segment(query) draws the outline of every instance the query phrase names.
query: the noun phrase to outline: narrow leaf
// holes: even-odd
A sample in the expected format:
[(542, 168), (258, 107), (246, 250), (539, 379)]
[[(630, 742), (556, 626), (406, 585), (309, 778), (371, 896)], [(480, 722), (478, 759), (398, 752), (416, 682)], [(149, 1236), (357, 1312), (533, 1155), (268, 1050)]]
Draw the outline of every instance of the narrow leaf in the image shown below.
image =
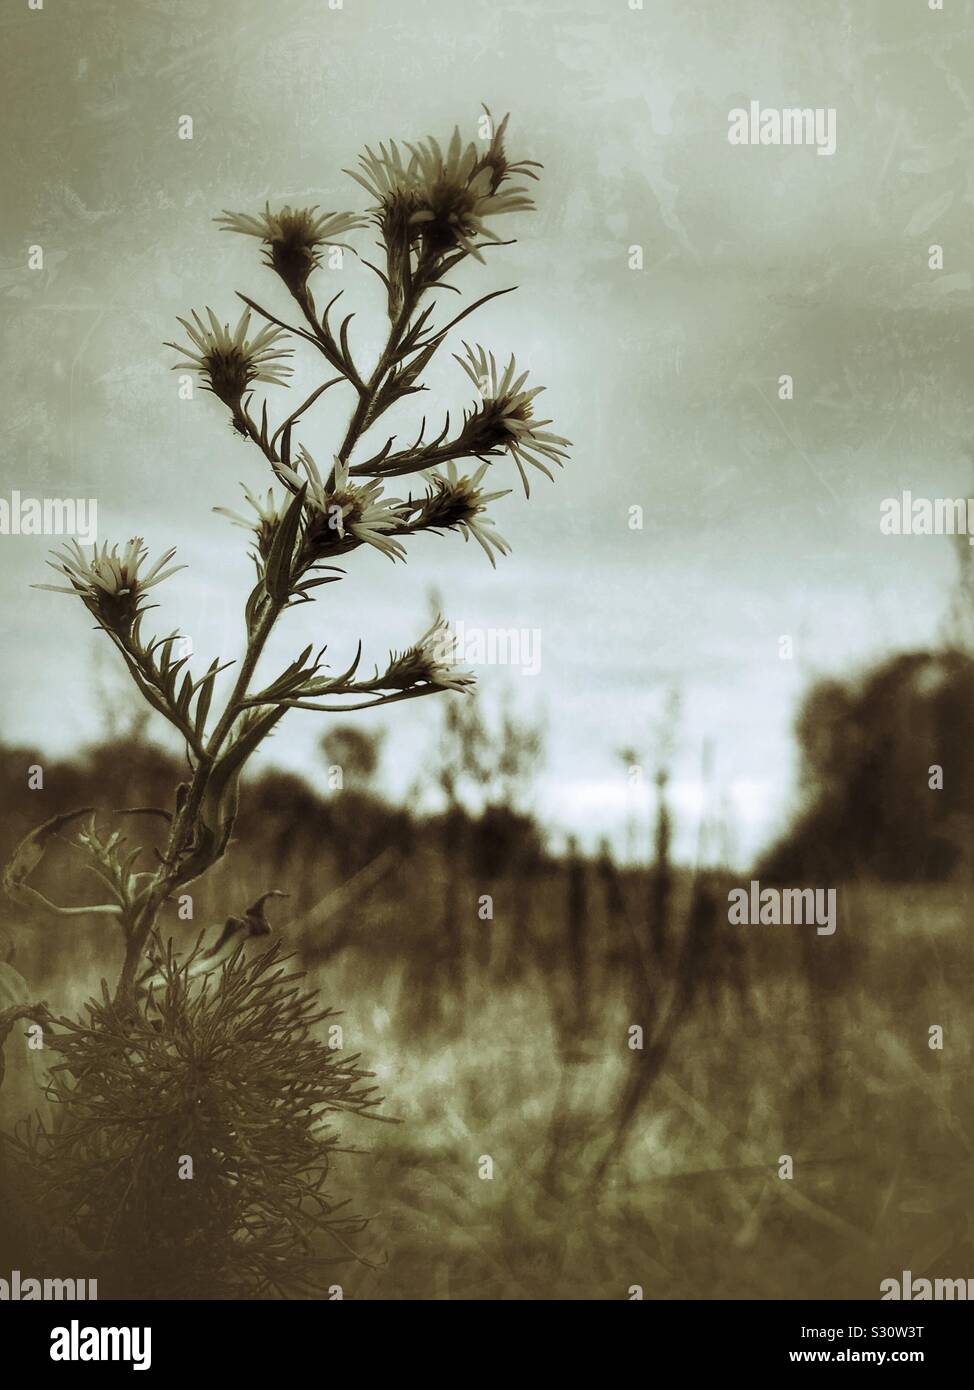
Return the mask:
[(287, 511), (277, 526), (265, 569), (264, 582), (268, 593), (275, 602), (282, 602), (287, 598), (291, 583), (291, 570), (295, 541), (301, 521), (303, 506), (307, 490), (307, 482), (294, 497)]

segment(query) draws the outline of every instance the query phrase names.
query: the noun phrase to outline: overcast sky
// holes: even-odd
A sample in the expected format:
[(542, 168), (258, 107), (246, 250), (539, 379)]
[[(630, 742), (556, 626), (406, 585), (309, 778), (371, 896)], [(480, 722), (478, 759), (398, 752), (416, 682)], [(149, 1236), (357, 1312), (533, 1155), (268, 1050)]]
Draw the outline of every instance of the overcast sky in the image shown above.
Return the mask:
[[(11, 0), (0, 18), (6, 136), (2, 147), (3, 483), (0, 494), (97, 498), (100, 540), (143, 534), (154, 552), (175, 543), (189, 568), (161, 589), (160, 628), (183, 625), (203, 654), (234, 655), (239, 599), (250, 577), (241, 534), (210, 511), (265, 480), (257, 450), (233, 436), (211, 395), (180, 402), (167, 348), (178, 315), (207, 304), (229, 318), (237, 288), (283, 311), (287, 300), (251, 239), (220, 233), (209, 219), (224, 209), (258, 211), (266, 200), (360, 209), (366, 195), (340, 171), (368, 141), (476, 132), (480, 101), (511, 116), (509, 151), (545, 163), (536, 212), (503, 227), (519, 241), (457, 278), (465, 293), (519, 286), (463, 325), (477, 341), (530, 367), (557, 430), (574, 439), (573, 460), (553, 486), (540, 479), (527, 504), (517, 489), (493, 513), (514, 551), (493, 573), (481, 551), (454, 537), (416, 539), (406, 569), (358, 550), (345, 580), (287, 621), (268, 655), (269, 672), (314, 638), (347, 664), (361, 635), (370, 662), (421, 633), (434, 584), (450, 617), (471, 626), (540, 630), (541, 670), (534, 677), (492, 666), (479, 673), (488, 705), (508, 687), (522, 708), (548, 718), (549, 763), (537, 799), (565, 829), (620, 837), (631, 799), (616, 750), (627, 743), (647, 753), (668, 691), (682, 693), (675, 785), (683, 850), (695, 837), (702, 743), (713, 742), (716, 797), (730, 805), (741, 856), (772, 834), (795, 792), (791, 726), (798, 697), (817, 674), (849, 672), (888, 652), (934, 639), (953, 574), (949, 542), (879, 535), (879, 502), (905, 488), (930, 497), (970, 492), (974, 130), (971, 4), (954, 0), (932, 13), (923, 0), (708, 0), (631, 9), (626, 0), (347, 0), (335, 11), (322, 0), (92, 0), (35, 11)], [(59, 754), (92, 738), (100, 727), (92, 687), (98, 638), (79, 603), (27, 587), (44, 576), (45, 538), (1, 536), (5, 690), (2, 734)], [(755, 99), (764, 107), (835, 108), (837, 151), (729, 145), (728, 112)], [(402, 789), (428, 751), (437, 712), (423, 701), (386, 714), (388, 779)], [(352, 347), (368, 363), (378, 350), (384, 309), (376, 280), (350, 258), (342, 271), (321, 271), (356, 309)], [(314, 773), (319, 722), (295, 713), (262, 756)], [(333, 451), (351, 404), (338, 387), (314, 409), (301, 438), (317, 457)], [(467, 402), (466, 379), (446, 352), (429, 379), (431, 413)], [(930, 244), (944, 246), (944, 270), (927, 269)], [(44, 270), (27, 269), (29, 246), (43, 246)], [(794, 400), (778, 400), (780, 375), (794, 377)], [(282, 419), (287, 392), (270, 391), (271, 411)], [(194, 121), (192, 141), (176, 138), (182, 115)], [(643, 507), (643, 530), (629, 529), (631, 507)], [(794, 639), (793, 660), (779, 658), (783, 635)]]

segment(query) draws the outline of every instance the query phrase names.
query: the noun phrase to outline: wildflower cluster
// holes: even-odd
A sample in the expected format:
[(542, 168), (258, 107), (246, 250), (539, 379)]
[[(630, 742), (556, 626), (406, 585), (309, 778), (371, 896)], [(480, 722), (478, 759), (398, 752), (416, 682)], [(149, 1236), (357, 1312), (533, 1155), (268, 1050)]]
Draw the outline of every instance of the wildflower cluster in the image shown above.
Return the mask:
[[(542, 167), (532, 161), (509, 161), (503, 144), (509, 117), (505, 116), (484, 151), (463, 142), (456, 128), (445, 153), (434, 137), (405, 146), (405, 156), (395, 142), (380, 144), (378, 155), (368, 146), (359, 160), (359, 171), (346, 170), (375, 201), (368, 212), (380, 232), (386, 255), (386, 273), (382, 276), (388, 292), (390, 317), (394, 320), (417, 285), (424, 287), (436, 283), (467, 254), (482, 262), (485, 245), (502, 243), (493, 220), (507, 214), (531, 211), (535, 207), (527, 189), (510, 182), (521, 177), (538, 178), (534, 170)], [(485, 108), (488, 126), (494, 123)]]
[[(489, 290), (445, 323), (436, 324), (446, 274), (466, 259), (482, 265), (486, 248), (500, 245), (499, 220), (533, 209), (524, 180), (537, 178), (537, 163), (507, 158), (505, 118), (495, 130), (488, 111), (480, 143), (453, 138), (367, 149), (353, 178), (373, 200), (365, 212), (293, 207), (221, 214), (221, 229), (254, 239), (302, 317), (293, 325), (244, 294), (240, 318), (220, 319), (211, 307), (178, 319), (186, 336), (176, 368), (194, 373), (227, 410), (233, 429), (255, 447), (269, 474), (263, 489), (244, 488), (245, 512), (216, 508), (249, 533), (255, 577), (243, 607), (245, 641), (239, 661), (190, 670), (190, 646), (177, 631), (149, 635), (152, 590), (178, 571), (172, 547), (152, 561), (141, 537), (86, 552), (73, 540), (53, 558), (58, 584), (38, 585), (79, 598), (120, 653), (142, 697), (178, 731), (185, 743), (188, 771), (168, 807), (139, 807), (128, 813), (154, 817), (164, 836), (151, 865), (120, 834), (89, 821), (74, 842), (107, 890), (105, 902), (61, 906), (32, 883), (49, 845), (90, 808), (53, 818), (24, 838), (3, 875), (3, 887), (20, 904), (59, 916), (102, 915), (120, 926), (123, 957), (115, 991), (91, 1006), (87, 1024), (58, 1023), (67, 1068), (51, 1094), (70, 1114), (55, 1134), (35, 1130), (33, 1158), (49, 1167), (57, 1210), (74, 1231), (108, 1249), (124, 1227), (135, 1241), (164, 1242), (169, 1215), (149, 1211), (158, 1164), (187, 1149), (187, 1125), (209, 1158), (208, 1207), (193, 1218), (226, 1268), (235, 1262), (266, 1288), (277, 1288), (278, 1251), (313, 1253), (301, 1221), (331, 1225), (311, 1119), (319, 1106), (364, 1108), (355, 1068), (326, 1067), (325, 1090), (316, 1084), (323, 1058), (305, 1039), (314, 1019), (265, 954), (251, 976), (243, 963), (245, 942), (270, 932), (263, 905), (277, 890), (230, 914), (214, 940), (201, 940), (184, 970), (159, 934), (159, 916), (180, 890), (220, 861), (232, 839), (241, 773), (250, 757), (290, 710), (352, 710), (473, 688), (473, 676), (455, 667), (451, 631), (443, 619), (365, 675), (361, 640), (347, 668), (333, 672), (310, 644), (279, 674), (260, 685), (256, 671), (279, 616), (345, 578), (342, 562), (362, 546), (400, 563), (413, 535), (455, 533), (480, 545), (493, 567), (510, 549), (487, 512), (511, 490), (494, 484), (493, 468), (509, 456), (529, 493), (528, 471), (564, 463), (569, 442), (532, 413), (538, 391), (512, 357), (502, 371), (486, 348), (468, 346), (458, 361), (479, 394), (454, 430), (448, 413), (438, 434), (427, 438), (425, 417), (411, 446), (395, 448), (395, 435), (370, 452), (364, 439), (392, 406), (424, 390), (422, 375), (457, 323), (508, 290)], [(359, 361), (350, 335), (353, 313), (332, 324), (336, 295), (319, 311), (312, 283), (330, 249), (350, 250), (344, 239), (369, 227), (377, 231), (384, 268), (362, 258), (384, 285), (389, 323), (384, 345), (370, 369)], [(270, 404), (278, 388), (289, 389), (297, 347), (323, 356), (331, 372), (303, 401), (272, 425)], [(341, 439), (314, 448), (306, 433), (313, 405), (336, 385), (351, 390), (349, 421)], [(204, 1086), (197, 1065), (173, 1071), (176, 1056), (200, 1058), (211, 1043), (220, 1044)], [(288, 1133), (288, 1182), (275, 1193), (269, 1175)], [(126, 1125), (100, 1126), (109, 1099), (124, 1098)], [(252, 1054), (244, 1039), (258, 1048), (266, 1092), (253, 1098)], [(224, 667), (235, 667), (221, 708), (213, 703)], [(400, 496), (387, 491), (391, 479), (410, 478)], [(261, 1008), (269, 1012), (266, 1036), (253, 1021)], [(17, 1002), (17, 1020), (43, 1008)]]
[[(254, 672), (279, 614), (345, 576), (334, 562), (365, 546), (394, 562), (405, 560), (409, 538), (421, 532), (456, 533), (476, 542), (493, 566), (511, 550), (487, 511), (510, 491), (492, 484), (496, 460), (511, 457), (527, 495), (531, 468), (551, 478), (553, 465), (565, 462), (569, 442), (533, 414), (538, 393), (512, 355), (502, 369), (491, 351), (465, 343), (457, 361), (479, 395), (452, 433), (449, 414), (439, 434), (427, 440), (425, 419), (411, 447), (394, 450), (394, 436), (370, 456), (358, 457), (361, 441), (393, 404), (424, 389), (421, 376), (455, 324), (502, 291), (490, 291), (441, 327), (433, 324), (444, 275), (465, 258), (483, 263), (485, 248), (501, 243), (498, 220), (534, 208), (524, 180), (535, 180), (540, 164), (508, 158), (505, 141), (508, 117), (495, 127), (488, 111), (480, 142), (464, 142), (458, 129), (444, 146), (434, 138), (366, 149), (352, 177), (374, 200), (365, 212), (286, 206), (255, 213), (225, 211), (217, 220), (222, 229), (258, 240), (266, 262), (301, 308), (305, 323), (293, 327), (248, 297), (234, 328), (210, 309), (178, 319), (189, 340), (176, 367), (193, 371), (228, 410), (234, 428), (256, 445), (271, 471), (271, 486), (262, 493), (243, 488), (248, 514), (217, 508), (251, 536), (256, 579), (245, 606), (246, 646), (222, 714), (210, 719), (219, 662), (194, 677), (178, 631), (154, 638), (143, 633), (150, 591), (176, 571), (173, 548), (152, 563), (140, 537), (122, 547), (97, 544), (89, 557), (74, 541), (54, 557), (54, 568), (65, 583), (45, 586), (79, 597), (122, 654), (141, 693), (185, 737), (192, 775), (166, 818), (170, 834), (156, 874), (143, 873), (115, 905), (125, 918), (126, 954), (118, 996), (131, 999), (159, 909), (174, 890), (211, 866), (225, 851), (232, 830), (240, 772), (251, 754), (289, 709), (342, 709), (376, 705), (444, 690), (468, 692), (474, 681), (443, 658), (440, 623), (366, 680), (358, 676), (363, 644), (348, 670), (331, 676), (310, 647), (263, 689), (253, 689)], [(387, 341), (371, 371), (362, 370), (352, 352), (349, 312), (336, 331), (316, 306), (311, 281), (327, 248), (371, 224), (377, 230), (387, 269), (371, 265), (387, 289), (390, 326)], [(266, 399), (255, 419), (254, 390), (289, 386), (296, 344), (318, 350), (336, 371), (272, 429)], [(343, 439), (318, 462), (309, 444), (296, 438), (323, 392), (343, 383), (353, 390), (353, 409)], [(113, 852), (92, 828), (83, 845), (103, 870)], [(401, 496), (386, 492), (389, 481), (412, 475), (419, 483)]]

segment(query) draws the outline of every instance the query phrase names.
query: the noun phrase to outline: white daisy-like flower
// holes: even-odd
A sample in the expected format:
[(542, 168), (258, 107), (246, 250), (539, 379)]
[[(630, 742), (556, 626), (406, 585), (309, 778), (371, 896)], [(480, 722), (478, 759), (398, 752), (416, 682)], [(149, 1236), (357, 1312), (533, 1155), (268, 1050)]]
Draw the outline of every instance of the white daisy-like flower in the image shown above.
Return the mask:
[(266, 247), (266, 263), (279, 273), (293, 291), (299, 291), (304, 285), (311, 271), (319, 265), (323, 247), (343, 244), (339, 239), (347, 232), (366, 227), (369, 220), (360, 214), (349, 212), (319, 213), (317, 205), (309, 208), (292, 208), (287, 205), (272, 213), (268, 202), (263, 213), (253, 215), (224, 211), (222, 216), (213, 220), (223, 225), (222, 229), (258, 238)]
[(445, 463), (446, 475), (428, 469), (422, 475), (431, 488), (430, 496), (420, 507), (420, 524), (423, 529), (459, 529), (467, 542), (472, 536), (485, 552), (492, 566), (496, 568), (495, 551), (500, 555), (510, 554), (510, 546), (495, 529), (493, 522), (484, 514), (488, 505), (510, 493), (510, 488), (489, 493), (481, 491), (480, 484), (489, 467), (489, 463), (483, 463), (472, 476), (461, 476), (453, 459)]
[(207, 306), (208, 326), (194, 310), (191, 321), (179, 318), (193, 345), (191, 349), (173, 342), (164, 344), (187, 355), (188, 360), (176, 363), (174, 369), (187, 368), (200, 374), (206, 387), (233, 409), (238, 408), (242, 397), (255, 381), (275, 385), (286, 385), (292, 370), (284, 361), (294, 353), (292, 349), (280, 348), (279, 343), (286, 337), (277, 326), (268, 324), (251, 339), (247, 337), (252, 311), (246, 309), (232, 332), (228, 324), (221, 325), (212, 310)]
[(248, 487), (243, 486), (245, 499), (255, 513), (255, 517), (247, 517), (228, 508), (214, 507), (213, 511), (229, 518), (234, 525), (241, 527), (254, 535), (259, 554), (266, 559), (269, 554), (277, 526), (284, 514), (274, 495), (273, 489), (269, 489), (265, 497), (253, 494)]
[(380, 681), (383, 688), (410, 689), (418, 685), (425, 684), (464, 693), (471, 693), (477, 679), (472, 673), (458, 669), (453, 660), (456, 643), (456, 635), (442, 617), (438, 616), (414, 646), (400, 655), (393, 654), (387, 671)]
[(296, 488), (307, 485), (306, 502), (308, 521), (306, 540), (315, 553), (320, 556), (347, 548), (356, 543), (370, 544), (393, 560), (404, 558), (406, 549), (391, 533), (401, 528), (402, 521), (397, 500), (382, 500), (382, 482), (376, 479), (362, 485), (350, 484), (348, 465), (336, 458), (331, 483), (323, 478), (312, 455), (302, 445), (298, 459), (304, 474), (283, 464), (277, 471)]
[(107, 626), (120, 630), (129, 628), (139, 614), (145, 592), (186, 566), (178, 565), (166, 568), (176, 553), (175, 547), (168, 550), (143, 574), (139, 572), (149, 553), (141, 537), (129, 539), (121, 555), (116, 546), (94, 544), (92, 556), (88, 558), (76, 540), (69, 541), (61, 552), (51, 551), (56, 560), (47, 564), (69, 581), (69, 585), (38, 584), (35, 588), (67, 593), (81, 598), (88, 608)]
[(534, 205), (525, 187), (501, 188), (510, 171), (531, 175), (525, 165), (508, 165), (502, 147), (506, 118), (483, 156), (472, 142), (464, 145), (456, 128), (445, 154), (433, 136), (415, 145), (406, 143), (407, 160), (394, 141), (380, 147), (377, 155), (368, 147), (360, 159), (361, 172), (346, 170), (377, 202), (371, 213), (386, 233), (401, 230), (408, 242), (421, 242), (423, 251), (432, 259), (459, 248), (483, 262), (476, 238), (499, 243), (501, 238), (488, 224), (489, 219), (509, 213), (534, 210)]
[(531, 493), (524, 463), (537, 468), (550, 479), (554, 479), (547, 462), (563, 466), (572, 441), (544, 430), (553, 420), (534, 418), (532, 402), (545, 388), (540, 386), (524, 390), (529, 371), (519, 374), (514, 354), (504, 370), (499, 372), (494, 356), (478, 345), (476, 350), (464, 341), (466, 358), (453, 354), (481, 394), (481, 404), (465, 428), (486, 451), (504, 448), (511, 454), (518, 469), (527, 497)]

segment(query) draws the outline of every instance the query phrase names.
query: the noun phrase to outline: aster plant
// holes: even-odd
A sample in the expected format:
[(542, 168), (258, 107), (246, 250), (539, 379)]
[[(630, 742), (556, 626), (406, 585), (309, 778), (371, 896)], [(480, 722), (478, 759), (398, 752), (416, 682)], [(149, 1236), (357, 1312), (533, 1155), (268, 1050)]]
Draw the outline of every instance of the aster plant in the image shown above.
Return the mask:
[[(232, 429), (250, 443), (269, 476), (265, 490), (244, 489), (244, 511), (216, 508), (249, 533), (256, 578), (244, 605), (245, 643), (221, 711), (213, 709), (220, 660), (194, 675), (177, 631), (160, 637), (145, 630), (153, 589), (177, 571), (172, 548), (153, 560), (141, 538), (86, 553), (73, 541), (52, 560), (60, 582), (44, 586), (78, 598), (120, 654), (141, 694), (185, 741), (189, 772), (169, 808), (140, 808), (161, 818), (166, 837), (154, 868), (138, 868), (141, 853), (87, 819), (77, 841), (106, 887), (106, 902), (62, 907), (30, 882), (48, 843), (85, 811), (49, 822), (27, 836), (5, 872), (4, 887), (14, 900), (59, 916), (96, 914), (117, 919), (124, 949), (118, 977), (83, 1028), (62, 1019), (61, 1043), (72, 1084), (57, 1083), (52, 1097), (82, 1117), (92, 1164), (145, 1165), (145, 1158), (118, 1153), (118, 1129), (102, 1152), (90, 1125), (101, 1094), (86, 1098), (84, 1076), (105, 1079), (137, 1057), (156, 1058), (159, 1028), (205, 1029), (209, 1010), (225, 1025), (232, 992), (240, 993), (242, 942), (271, 931), (263, 909), (272, 892), (228, 919), (215, 942), (199, 941), (189, 961), (179, 966), (158, 931), (164, 905), (221, 859), (232, 839), (241, 769), (289, 711), (353, 711), (442, 692), (469, 693), (474, 678), (453, 666), (450, 628), (440, 619), (418, 639), (364, 675), (362, 641), (345, 669), (333, 671), (311, 644), (268, 680), (257, 681), (257, 667), (274, 626), (284, 611), (319, 599), (323, 586), (343, 581), (350, 552), (368, 545), (395, 564), (405, 559), (412, 536), (451, 532), (478, 543), (492, 566), (510, 551), (485, 511), (510, 491), (494, 485), (493, 472), (512, 462), (527, 497), (532, 469), (547, 476), (567, 458), (568, 442), (534, 414), (537, 393), (511, 354), (500, 368), (491, 350), (465, 343), (457, 361), (477, 391), (464, 415), (429, 434), (425, 417), (406, 448), (391, 434), (378, 446), (366, 440), (393, 406), (425, 390), (422, 375), (458, 323), (509, 289), (490, 290), (442, 322), (450, 272), (468, 261), (484, 265), (509, 217), (533, 210), (526, 180), (537, 180), (539, 165), (507, 157), (507, 117), (496, 127), (487, 111), (486, 138), (466, 144), (457, 129), (444, 148), (436, 139), (367, 148), (351, 176), (371, 201), (362, 213), (286, 206), (255, 213), (225, 211), (217, 220), (221, 230), (253, 238), (300, 314), (297, 324), (241, 293), (242, 315), (223, 320), (210, 308), (178, 319), (185, 336), (176, 368), (193, 372), (227, 411)], [(326, 251), (337, 245), (357, 256), (381, 282), (388, 328), (378, 359), (369, 369), (352, 349), (350, 311), (334, 324), (337, 294), (320, 310), (312, 285)], [(352, 394), (344, 436), (314, 455), (304, 437), (312, 407), (327, 390), (342, 386)], [(296, 349), (321, 355), (329, 369), (320, 385), (272, 424), (272, 397), (290, 383)], [(336, 1078), (334, 1109), (364, 1108), (374, 1102), (353, 1065)], [(62, 1184), (74, 1200), (85, 1184), (75, 1149)], [(372, 261), (346, 242), (370, 229), (377, 234), (379, 255)], [(114, 1048), (127, 1027), (137, 1041), (116, 1064)], [(35, 1135), (33, 1152), (57, 1153), (58, 1139)], [(228, 1204), (246, 1224), (246, 1203), (236, 1189)], [(316, 1092), (317, 1115), (330, 1109), (328, 1086)], [(128, 1093), (138, 1095), (137, 1076), (127, 1074)], [(86, 1073), (85, 1046), (96, 1060)]]

